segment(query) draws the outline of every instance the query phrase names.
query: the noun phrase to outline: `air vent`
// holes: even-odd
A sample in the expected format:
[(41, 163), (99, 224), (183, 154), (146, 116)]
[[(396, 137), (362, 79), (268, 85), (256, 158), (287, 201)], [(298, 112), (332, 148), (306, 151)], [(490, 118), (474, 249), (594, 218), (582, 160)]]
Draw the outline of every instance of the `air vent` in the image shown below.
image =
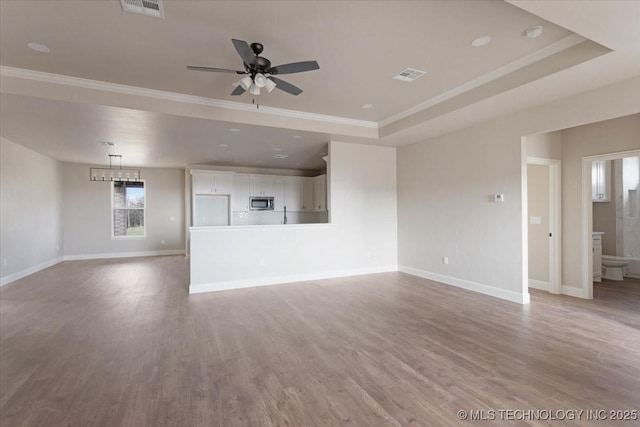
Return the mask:
[(424, 75), (426, 72), (415, 69), (409, 68), (407, 68), (392, 78), (398, 80), (405, 82), (412, 82), (416, 80), (418, 78)]
[(164, 14), (162, 5), (161, 0), (120, 0), (122, 7), (125, 12), (140, 14), (153, 17), (158, 18), (164, 19)]

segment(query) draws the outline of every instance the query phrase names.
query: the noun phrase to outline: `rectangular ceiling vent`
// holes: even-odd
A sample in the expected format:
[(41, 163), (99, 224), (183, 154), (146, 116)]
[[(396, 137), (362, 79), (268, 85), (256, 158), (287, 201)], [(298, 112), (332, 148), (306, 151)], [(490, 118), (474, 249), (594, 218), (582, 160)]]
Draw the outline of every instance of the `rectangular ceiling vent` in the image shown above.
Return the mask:
[(400, 72), (400, 73), (393, 77), (393, 79), (399, 80), (405, 82), (412, 82), (416, 80), (418, 78), (424, 75), (426, 72), (419, 70), (411, 68), (406, 68), (406, 69)]
[(157, 18), (164, 19), (164, 14), (161, 0), (120, 0), (122, 7), (125, 12), (140, 14)]

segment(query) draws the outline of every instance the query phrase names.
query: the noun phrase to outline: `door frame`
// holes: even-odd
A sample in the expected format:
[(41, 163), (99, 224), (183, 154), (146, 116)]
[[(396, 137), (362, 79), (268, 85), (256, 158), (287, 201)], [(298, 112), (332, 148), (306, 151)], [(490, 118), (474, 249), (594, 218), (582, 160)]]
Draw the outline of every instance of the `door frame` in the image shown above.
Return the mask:
[[(549, 241), (549, 292), (555, 294), (561, 294), (562, 266), (562, 241), (561, 230), (562, 216), (561, 207), (562, 203), (561, 192), (561, 160), (533, 157), (527, 157), (526, 164), (547, 166), (549, 173), (549, 228), (551, 235)], [(526, 218), (525, 225), (528, 229), (528, 206), (524, 213)], [(528, 263), (528, 250), (525, 262)], [(528, 232), (527, 234), (527, 249), (528, 247)], [(528, 196), (528, 191), (525, 197), (525, 200)]]
[(582, 274), (582, 282), (583, 298), (588, 299), (593, 299), (593, 240), (592, 236), (593, 228), (593, 208), (591, 183), (592, 179), (592, 162), (602, 160), (614, 160), (632, 157), (640, 156), (640, 150), (632, 150), (627, 151), (587, 156), (582, 157), (582, 213), (581, 217), (582, 225), (581, 258)]

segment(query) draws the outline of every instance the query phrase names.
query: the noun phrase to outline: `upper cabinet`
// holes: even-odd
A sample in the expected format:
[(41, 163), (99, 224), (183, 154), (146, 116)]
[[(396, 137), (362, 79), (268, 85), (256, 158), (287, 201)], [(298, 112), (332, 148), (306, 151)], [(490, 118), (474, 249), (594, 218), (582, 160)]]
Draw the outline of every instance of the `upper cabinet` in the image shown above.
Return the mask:
[(284, 178), (280, 176), (264, 175), (249, 175), (249, 186), (250, 192), (249, 196), (256, 197), (262, 196), (273, 197), (280, 206), (284, 195)]
[(223, 194), (227, 195), (231, 194), (233, 187), (233, 173), (214, 173), (202, 171), (198, 172), (192, 172), (193, 180), (193, 190), (195, 194)]
[(284, 206), (286, 206), (289, 211), (303, 211), (303, 179), (299, 177), (286, 177), (284, 180)]
[(326, 175), (324, 174), (314, 178), (314, 202), (313, 211), (327, 211), (327, 184)]
[(592, 202), (609, 202), (611, 199), (611, 160), (601, 160), (592, 162)]
[(233, 190), (231, 195), (232, 211), (249, 211), (249, 176), (244, 174), (237, 174), (233, 176)]
[(299, 212), (312, 211), (314, 210), (314, 185), (313, 178), (303, 177), (286, 177), (284, 180), (284, 188), (285, 192), (284, 197), (284, 206), (286, 206), (288, 211), (295, 211)]

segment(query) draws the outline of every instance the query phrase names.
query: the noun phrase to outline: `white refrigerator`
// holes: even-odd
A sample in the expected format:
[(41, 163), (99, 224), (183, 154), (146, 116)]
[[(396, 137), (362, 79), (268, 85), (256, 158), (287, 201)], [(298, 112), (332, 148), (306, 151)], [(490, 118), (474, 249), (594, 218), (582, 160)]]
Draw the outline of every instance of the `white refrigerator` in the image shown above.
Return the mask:
[(194, 212), (194, 226), (221, 226), (230, 225), (229, 216), (229, 196), (209, 195), (195, 195)]

